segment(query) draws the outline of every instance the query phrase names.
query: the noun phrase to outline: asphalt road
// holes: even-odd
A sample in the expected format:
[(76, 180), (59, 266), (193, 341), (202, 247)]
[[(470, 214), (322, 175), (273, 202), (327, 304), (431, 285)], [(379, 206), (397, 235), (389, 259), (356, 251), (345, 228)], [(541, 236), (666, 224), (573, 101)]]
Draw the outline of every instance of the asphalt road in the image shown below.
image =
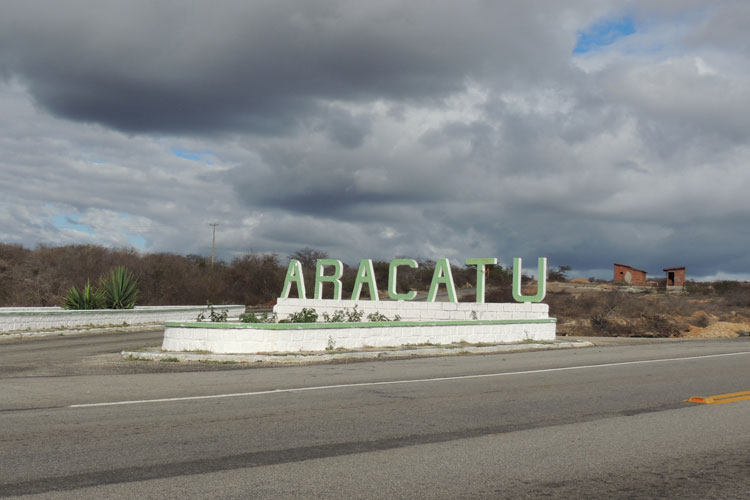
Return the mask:
[(750, 400), (713, 406), (685, 403), (686, 398), (750, 390), (750, 343), (747, 339), (656, 343), (556, 351), (262, 369), (117, 360), (121, 348), (158, 344), (158, 335), (131, 333), (0, 342), (0, 498), (162, 498), (750, 498)]

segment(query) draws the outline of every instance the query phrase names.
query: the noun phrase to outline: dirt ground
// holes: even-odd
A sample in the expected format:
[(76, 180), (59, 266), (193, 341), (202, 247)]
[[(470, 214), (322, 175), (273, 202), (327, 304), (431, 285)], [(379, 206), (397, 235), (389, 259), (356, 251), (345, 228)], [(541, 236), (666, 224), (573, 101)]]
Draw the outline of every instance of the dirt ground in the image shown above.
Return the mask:
[(681, 294), (669, 294), (655, 287), (621, 287), (607, 283), (595, 284), (566, 282), (549, 284), (546, 302), (550, 307), (550, 316), (558, 318), (558, 334), (575, 336), (665, 337), (678, 338), (732, 338), (740, 336), (750, 336), (750, 284), (732, 282), (730, 287), (726, 282), (715, 284), (701, 284)]

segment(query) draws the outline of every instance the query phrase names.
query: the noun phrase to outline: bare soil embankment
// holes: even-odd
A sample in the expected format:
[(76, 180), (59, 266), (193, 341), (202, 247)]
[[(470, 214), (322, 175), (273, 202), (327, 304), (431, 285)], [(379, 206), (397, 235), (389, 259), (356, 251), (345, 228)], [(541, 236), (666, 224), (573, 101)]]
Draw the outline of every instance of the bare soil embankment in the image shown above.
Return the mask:
[(639, 289), (619, 287), (611, 284), (551, 283), (545, 301), (550, 307), (550, 316), (558, 318), (558, 335), (583, 336), (658, 337), (711, 338), (731, 338), (741, 336), (750, 336), (750, 284), (734, 282), (692, 284), (685, 294), (668, 294), (654, 287)]

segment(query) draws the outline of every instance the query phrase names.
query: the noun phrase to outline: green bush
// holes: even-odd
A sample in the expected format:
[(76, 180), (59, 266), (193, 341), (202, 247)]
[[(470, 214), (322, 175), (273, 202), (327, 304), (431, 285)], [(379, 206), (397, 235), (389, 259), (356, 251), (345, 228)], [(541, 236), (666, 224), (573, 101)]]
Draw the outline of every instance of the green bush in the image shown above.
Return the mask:
[(135, 307), (138, 294), (138, 283), (132, 273), (122, 266), (119, 266), (111, 271), (108, 276), (103, 276), (100, 280), (100, 286), (102, 290), (104, 298), (104, 307), (112, 309), (131, 309)]
[(228, 311), (227, 309), (217, 312), (213, 305), (208, 301), (206, 311), (202, 311), (196, 318), (197, 322), (202, 322), (208, 318), (209, 321), (214, 323), (221, 322), (227, 322), (228, 318)]
[(253, 312), (242, 313), (239, 318), (240, 322), (245, 323), (275, 323), (277, 320), (277, 315), (274, 313), (270, 314), (266, 312), (259, 315)]
[(361, 321), (364, 314), (364, 312), (358, 309), (357, 304), (351, 310), (347, 309), (335, 310), (330, 316), (327, 312), (322, 314), (323, 320), (328, 323), (335, 323), (348, 322), (353, 323)]
[(367, 315), (368, 320), (371, 322), (379, 322), (400, 321), (401, 319), (400, 315), (395, 315), (392, 321), (388, 316), (376, 311)]
[(330, 315), (327, 313), (322, 313), (322, 317), (325, 323), (336, 323), (345, 322), (346, 314), (342, 308), (341, 310), (336, 310)]
[(318, 315), (314, 308), (302, 308), (302, 310), (296, 313), (291, 314), (288, 319), (280, 321), (280, 323), (314, 323), (318, 320)]
[(90, 282), (87, 281), (86, 286), (80, 291), (76, 286), (72, 286), (66, 293), (62, 306), (64, 309), (75, 310), (82, 310), (99, 309), (103, 307), (104, 300), (104, 296), (101, 290), (96, 290), (91, 287)]

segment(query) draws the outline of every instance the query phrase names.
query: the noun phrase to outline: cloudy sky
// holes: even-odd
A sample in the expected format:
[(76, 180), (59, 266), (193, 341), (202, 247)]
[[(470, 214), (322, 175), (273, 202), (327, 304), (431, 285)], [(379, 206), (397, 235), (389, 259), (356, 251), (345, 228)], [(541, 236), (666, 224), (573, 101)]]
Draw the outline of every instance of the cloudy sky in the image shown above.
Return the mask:
[(498, 257), (502, 262), (548, 256), (551, 266), (572, 265), (577, 276), (611, 277), (612, 262), (630, 264), (660, 277), (662, 268), (686, 264), (689, 276), (750, 279), (750, 1), (650, 1), (325, 0), (187, 1), (0, 1), (0, 241), (25, 245), (91, 243), (145, 250), (210, 255), (212, 222), (217, 223), (217, 254), (224, 259), (250, 252), (288, 253), (309, 245), (352, 264), (361, 259)]

